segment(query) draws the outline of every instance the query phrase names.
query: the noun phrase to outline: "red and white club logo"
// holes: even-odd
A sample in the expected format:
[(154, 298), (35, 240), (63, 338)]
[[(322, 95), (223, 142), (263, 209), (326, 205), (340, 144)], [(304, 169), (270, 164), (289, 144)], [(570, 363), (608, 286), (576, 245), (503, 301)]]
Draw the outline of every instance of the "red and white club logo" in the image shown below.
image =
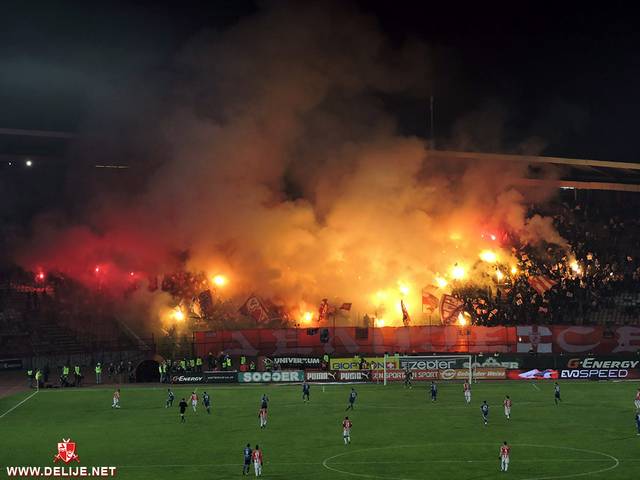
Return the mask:
[(63, 437), (62, 442), (58, 442), (58, 454), (54, 458), (54, 463), (60, 460), (67, 464), (74, 460), (76, 460), (79, 464), (79, 456), (75, 453), (76, 447), (76, 443), (71, 441), (70, 439), (64, 439)]

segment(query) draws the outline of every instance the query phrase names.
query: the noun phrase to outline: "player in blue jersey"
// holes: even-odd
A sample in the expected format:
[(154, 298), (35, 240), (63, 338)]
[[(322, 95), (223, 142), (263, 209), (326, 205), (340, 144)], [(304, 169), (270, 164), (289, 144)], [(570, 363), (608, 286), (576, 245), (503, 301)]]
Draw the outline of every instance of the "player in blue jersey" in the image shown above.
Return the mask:
[(430, 387), (431, 401), (434, 402), (436, 401), (437, 397), (437, 393), (438, 389), (437, 388), (437, 384), (433, 381), (432, 380)]
[(208, 393), (204, 391), (203, 396), (203, 404), (208, 414), (212, 413), (211, 412), (211, 408), (210, 397)]
[(170, 388), (168, 390), (168, 396), (165, 404), (165, 408), (168, 408), (172, 406), (175, 398), (174, 394)]
[(263, 394), (261, 400), (261, 409), (265, 409), (265, 411), (268, 407), (269, 398), (265, 395), (267, 394)]
[(482, 402), (481, 408), (481, 412), (484, 424), (486, 426), (488, 425), (489, 407), (486, 401), (486, 400)]
[(248, 475), (250, 471), (250, 468), (252, 456), (252, 450), (249, 443), (248, 443), (244, 449), (243, 452), (244, 461), (243, 468), (243, 475)]
[(352, 387), (349, 395), (348, 402), (349, 403), (346, 409), (347, 410), (351, 409), (352, 411), (354, 408), (354, 404), (356, 400), (358, 395), (354, 388)]
[(308, 402), (310, 399), (310, 386), (305, 380), (302, 385), (302, 396), (303, 402)]
[(635, 417), (636, 424), (637, 430), (637, 435), (639, 435), (640, 437), (640, 412), (636, 412)]
[(560, 387), (558, 383), (556, 382), (555, 381), (554, 390), (554, 400), (557, 407), (561, 401), (560, 391)]
[(412, 381), (411, 383), (412, 376), (412, 372), (409, 366), (408, 365), (405, 369), (404, 374), (404, 385), (406, 389), (408, 387), (410, 390), (412, 387)]

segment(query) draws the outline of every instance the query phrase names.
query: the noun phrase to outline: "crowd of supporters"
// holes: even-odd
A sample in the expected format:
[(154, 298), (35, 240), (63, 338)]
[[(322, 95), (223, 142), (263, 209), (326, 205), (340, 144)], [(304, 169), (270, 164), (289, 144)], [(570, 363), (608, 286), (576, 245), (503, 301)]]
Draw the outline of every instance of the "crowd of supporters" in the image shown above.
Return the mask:
[(565, 245), (522, 245), (512, 248), (512, 257), (516, 259), (515, 265), (497, 265), (493, 288), (475, 288), (471, 285), (460, 286), (453, 293), (464, 302), (464, 309), (472, 315), (473, 323), (481, 325), (554, 324), (621, 324), (638, 323), (640, 316), (640, 242), (640, 220), (632, 215), (622, 217), (577, 203), (556, 205), (552, 211), (541, 212), (553, 217), (555, 227), (565, 241)]
[[(529, 216), (538, 214), (551, 219), (558, 237), (548, 242), (525, 243), (512, 235), (501, 239), (501, 249), (511, 249), (508, 261), (496, 264), (486, 280), (478, 285), (458, 282), (451, 293), (463, 303), (463, 310), (471, 315), (472, 323), (478, 325), (555, 324), (593, 324), (616, 325), (640, 323), (640, 219), (631, 208), (626, 208), (619, 202), (606, 207), (599, 202), (569, 201), (530, 207)], [(89, 342), (98, 342), (97, 331), (104, 329), (102, 339), (122, 335), (110, 313), (108, 303), (100, 297), (101, 293), (62, 277), (48, 274), (46, 279), (14, 267), (12, 271), (0, 272), (0, 348), (6, 351), (22, 352), (31, 349), (37, 353), (53, 353), (56, 346), (65, 344), (65, 351), (75, 348), (89, 350)], [(203, 296), (202, 291), (208, 283), (205, 275), (182, 272), (167, 275), (148, 285), (152, 289), (156, 288), (167, 292), (183, 305), (198, 299), (202, 321), (207, 319), (205, 311), (220, 319), (215, 325), (203, 324), (200, 328), (242, 328), (245, 324), (255, 326), (252, 319), (240, 314), (237, 306), (221, 299)], [(83, 343), (77, 339), (83, 328)], [(182, 370), (179, 361), (172, 369)]]

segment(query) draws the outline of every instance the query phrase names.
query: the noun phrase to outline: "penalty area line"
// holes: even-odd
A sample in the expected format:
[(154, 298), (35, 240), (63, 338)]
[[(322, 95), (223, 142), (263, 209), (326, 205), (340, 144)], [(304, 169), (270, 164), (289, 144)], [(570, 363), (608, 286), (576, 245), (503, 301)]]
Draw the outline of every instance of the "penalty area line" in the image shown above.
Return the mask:
[(532, 385), (532, 387), (538, 391), (540, 391), (540, 388), (534, 383), (530, 384)]
[(5, 412), (1, 415), (0, 414), (0, 419), (3, 418), (10, 413), (16, 409), (39, 392), (39, 390), (37, 390), (28, 396), (11, 408)]

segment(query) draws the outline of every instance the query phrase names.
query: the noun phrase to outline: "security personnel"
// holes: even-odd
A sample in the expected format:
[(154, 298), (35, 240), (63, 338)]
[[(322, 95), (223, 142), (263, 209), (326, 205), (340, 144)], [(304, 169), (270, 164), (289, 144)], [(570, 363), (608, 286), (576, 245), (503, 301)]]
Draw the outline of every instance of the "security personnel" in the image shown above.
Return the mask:
[(28, 382), (29, 388), (34, 388), (34, 373), (33, 369), (28, 369), (27, 371), (27, 375), (29, 380)]
[(70, 370), (68, 366), (66, 365), (64, 365), (62, 370), (62, 374), (63, 386), (69, 386), (68, 379)]
[(75, 386), (80, 386), (82, 375), (81, 377), (80, 366), (76, 364), (74, 367), (74, 374)]
[(36, 372), (35, 377), (36, 381), (36, 385), (38, 389), (41, 388), (42, 384), (43, 374), (39, 368)]
[(164, 362), (160, 363), (159, 364), (158, 369), (159, 371), (160, 383), (164, 383), (164, 372), (163, 368)]
[(231, 369), (232, 367), (232, 363), (231, 359), (227, 354), (226, 361), (227, 365), (227, 369)]
[(99, 361), (96, 365), (95, 370), (96, 380), (96, 384), (101, 384), (102, 382), (101, 377), (102, 369), (101, 364)]
[(196, 368), (197, 372), (201, 373), (203, 369), (202, 370), (203, 363), (202, 359), (199, 355), (196, 359)]
[(186, 372), (186, 361), (187, 360), (183, 359), (181, 360), (180, 361), (180, 367), (183, 373)]
[(249, 371), (254, 372), (256, 369), (256, 365), (254, 361), (252, 360), (249, 365)]
[(240, 358), (240, 370), (241, 372), (245, 372), (247, 368), (246, 361), (247, 360), (245, 356), (243, 354)]
[(190, 372), (191, 371), (195, 371), (195, 359), (191, 358), (189, 361)]

